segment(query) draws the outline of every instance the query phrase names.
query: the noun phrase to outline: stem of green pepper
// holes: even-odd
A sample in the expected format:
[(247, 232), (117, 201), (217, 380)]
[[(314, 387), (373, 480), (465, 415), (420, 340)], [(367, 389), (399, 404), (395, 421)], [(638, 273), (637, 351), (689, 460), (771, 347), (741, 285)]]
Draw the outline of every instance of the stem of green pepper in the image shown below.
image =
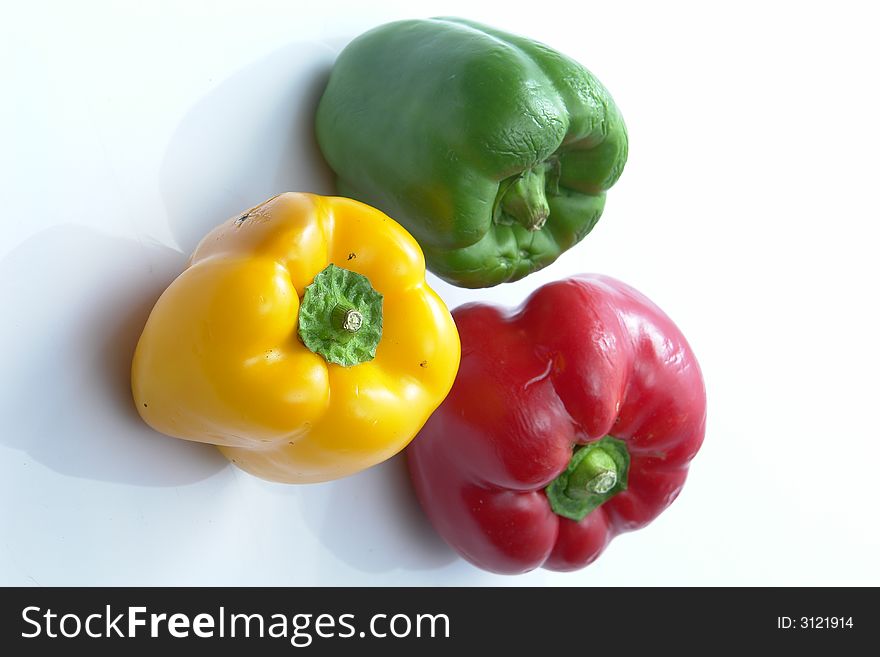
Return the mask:
[(501, 207), (504, 212), (525, 228), (531, 231), (536, 231), (542, 228), (548, 217), (550, 212), (546, 196), (546, 174), (549, 164), (541, 163), (523, 172), (507, 188), (501, 200)]

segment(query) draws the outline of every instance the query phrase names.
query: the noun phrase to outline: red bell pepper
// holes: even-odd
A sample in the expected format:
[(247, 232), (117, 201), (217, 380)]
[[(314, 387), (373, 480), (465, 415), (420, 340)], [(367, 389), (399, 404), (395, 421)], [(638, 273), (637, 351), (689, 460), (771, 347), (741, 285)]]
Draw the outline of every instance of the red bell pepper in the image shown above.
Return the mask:
[(468, 304), (453, 311), (463, 347), (458, 377), (450, 393), (407, 450), (410, 473), (419, 500), (435, 528), (452, 547), (473, 564), (496, 573), (522, 573), (540, 566), (553, 570), (576, 570), (594, 561), (615, 535), (647, 525), (677, 497), (684, 483), (689, 463), (702, 443), (705, 425), (705, 391), (699, 366), (685, 338), (668, 317), (644, 296), (619, 281), (599, 275), (583, 275), (542, 286), (511, 314), (485, 304)]

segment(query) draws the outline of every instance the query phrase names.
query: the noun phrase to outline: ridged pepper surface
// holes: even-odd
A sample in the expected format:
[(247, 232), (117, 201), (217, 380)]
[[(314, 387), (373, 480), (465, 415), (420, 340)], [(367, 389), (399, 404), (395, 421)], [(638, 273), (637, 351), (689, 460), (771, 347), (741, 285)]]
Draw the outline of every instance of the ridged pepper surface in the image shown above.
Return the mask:
[(542, 286), (514, 313), (483, 304), (468, 304), (453, 311), (462, 342), (461, 367), (452, 390), (406, 451), (417, 496), (435, 528), (461, 555), (481, 568), (500, 573), (521, 573), (541, 566), (555, 570), (577, 570), (595, 560), (615, 535), (647, 525), (675, 499), (684, 484), (690, 462), (703, 442), (706, 412), (705, 391), (699, 366), (684, 336), (661, 310), (635, 290), (613, 279), (595, 275), (583, 275)]
[(293, 483), (319, 482), (346, 476), (385, 460), (405, 447), (449, 390), (458, 366), (460, 349), (455, 325), (444, 303), (425, 282), (424, 260), (416, 242), (402, 227), (377, 210), (350, 199), (287, 192), (219, 225), (200, 242), (188, 266), (157, 300), (137, 345), (132, 368), (132, 390), (138, 412), (151, 427), (170, 436), (217, 445), (224, 455), (240, 467), (265, 479)]
[(580, 64), (542, 44), (464, 19), (439, 18), (402, 21), (380, 26), (356, 38), (339, 55), (317, 110), (316, 131), (320, 148), (337, 175), (339, 193), (373, 204), (403, 224), (422, 245), (429, 269), (452, 284), (476, 288), (517, 280), (551, 263), (593, 229), (605, 206), (605, 193), (620, 176), (627, 158), (627, 132), (619, 111), (603, 85)]

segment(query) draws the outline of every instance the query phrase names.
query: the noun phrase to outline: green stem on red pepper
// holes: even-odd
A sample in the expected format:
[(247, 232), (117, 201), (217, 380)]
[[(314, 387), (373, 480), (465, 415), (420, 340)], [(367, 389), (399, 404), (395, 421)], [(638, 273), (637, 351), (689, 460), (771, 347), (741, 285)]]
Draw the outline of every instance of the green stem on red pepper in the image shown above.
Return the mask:
[(610, 436), (606, 436), (598, 441), (578, 448), (574, 453), (567, 468), (544, 489), (552, 509), (556, 514), (579, 522), (591, 512), (620, 492), (626, 489), (630, 457), (625, 443)]

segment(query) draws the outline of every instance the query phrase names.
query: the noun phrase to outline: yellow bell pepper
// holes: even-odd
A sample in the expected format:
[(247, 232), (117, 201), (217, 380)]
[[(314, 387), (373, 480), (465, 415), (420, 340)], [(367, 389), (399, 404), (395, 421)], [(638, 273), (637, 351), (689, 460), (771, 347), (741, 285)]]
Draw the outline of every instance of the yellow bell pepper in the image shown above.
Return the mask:
[(289, 193), (277, 196), (212, 230), (195, 250), (189, 265), (158, 299), (137, 345), (132, 368), (133, 397), (140, 415), (153, 429), (178, 438), (215, 444), (234, 464), (260, 477), (280, 482), (301, 483), (327, 481), (348, 475), (379, 463), (405, 448), (451, 389), (459, 364), (460, 345), (456, 328), (445, 304), (426, 283), (424, 257), (415, 240), (394, 221), (376, 209), (349, 199)]

